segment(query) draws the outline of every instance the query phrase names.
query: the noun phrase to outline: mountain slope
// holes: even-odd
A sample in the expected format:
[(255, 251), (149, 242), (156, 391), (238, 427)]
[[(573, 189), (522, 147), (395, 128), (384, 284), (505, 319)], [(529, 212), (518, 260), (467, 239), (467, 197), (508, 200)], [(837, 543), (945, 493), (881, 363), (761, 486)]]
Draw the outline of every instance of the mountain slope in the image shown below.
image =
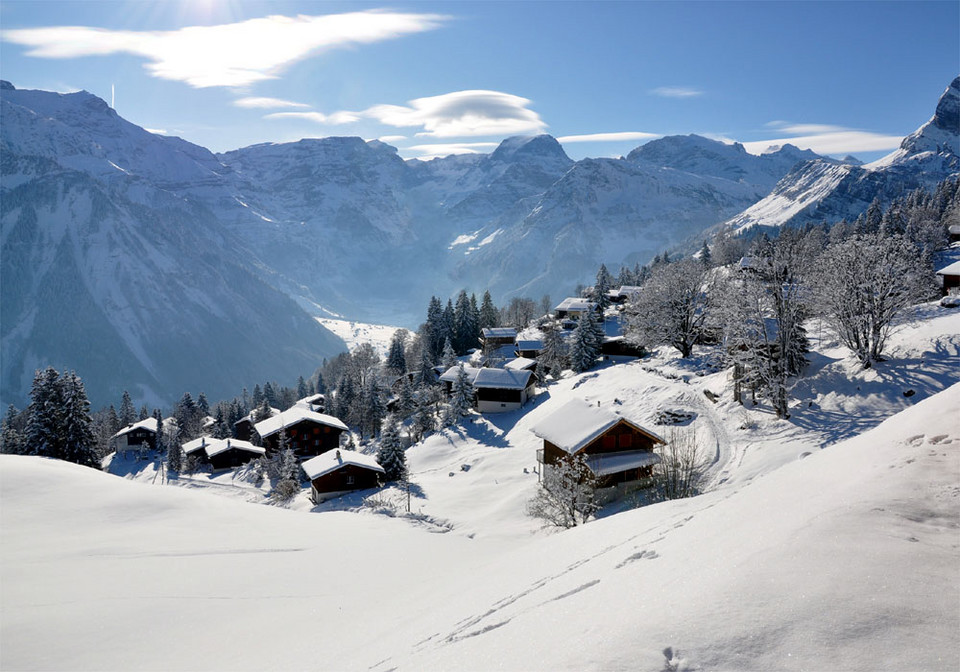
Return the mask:
[(799, 166), (787, 174), (768, 196), (724, 224), (723, 228), (739, 232), (758, 226), (773, 227), (854, 219), (866, 210), (875, 198), (884, 205), (900, 195), (921, 187), (930, 188), (946, 178), (960, 172), (960, 76), (947, 87), (939, 99), (934, 116), (914, 133), (906, 137), (897, 150), (875, 162), (861, 166), (832, 164), (823, 160), (810, 161)]
[(36, 368), (50, 364), (79, 372), (95, 405), (110, 403), (128, 386), (135, 398), (154, 404), (170, 404), (186, 391), (203, 391), (215, 398), (236, 394), (245, 385), (268, 379), (294, 380), (343, 347), (341, 341), (315, 323), (291, 299), (266, 284), (251, 255), (221, 224), (196, 194), (228, 189), (211, 154), (181, 141), (159, 138), (123, 120), (88, 93), (64, 95), (6, 89), (2, 91), (2, 249), (2, 398), (22, 405)]

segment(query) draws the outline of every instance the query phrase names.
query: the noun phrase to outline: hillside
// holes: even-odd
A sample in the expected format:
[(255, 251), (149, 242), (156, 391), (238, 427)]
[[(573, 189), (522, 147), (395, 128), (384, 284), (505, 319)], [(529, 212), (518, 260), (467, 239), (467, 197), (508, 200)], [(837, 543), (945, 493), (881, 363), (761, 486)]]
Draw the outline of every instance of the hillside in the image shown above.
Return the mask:
[[(7, 669), (491, 669), (721, 669), (954, 670), (960, 662), (956, 604), (960, 594), (960, 497), (956, 477), (960, 470), (959, 314), (929, 304), (890, 338), (890, 360), (862, 372), (846, 352), (814, 331), (810, 371), (795, 390), (790, 421), (777, 421), (764, 407), (740, 408), (729, 399), (725, 372), (712, 369), (709, 349), (687, 363), (666, 352), (629, 364), (611, 365), (552, 384), (521, 412), (476, 418), (461, 430), (440, 432), (410, 449), (412, 517), (404, 514), (405, 494), (392, 488), (361, 503), (361, 495), (313, 508), (303, 495), (289, 511), (214, 495), (220, 488), (153, 487), (59, 462), (0, 455), (3, 607), (0, 622), (0, 667)], [(578, 529), (551, 533), (526, 515), (524, 506), (536, 487), (533, 424), (573, 397), (598, 402), (650, 424), (658, 408), (689, 410), (710, 460), (704, 496), (607, 515)], [(149, 623), (152, 646), (129, 634), (122, 623)], [(255, 623), (256, 640), (242, 645), (235, 634)], [(721, 394), (715, 405), (703, 393), (707, 388)]]

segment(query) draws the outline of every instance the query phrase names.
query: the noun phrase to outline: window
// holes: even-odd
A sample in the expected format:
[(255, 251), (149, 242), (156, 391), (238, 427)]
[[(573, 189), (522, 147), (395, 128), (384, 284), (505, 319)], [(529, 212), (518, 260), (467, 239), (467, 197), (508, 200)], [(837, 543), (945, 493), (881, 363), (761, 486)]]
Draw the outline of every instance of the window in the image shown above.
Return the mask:
[(353, 475), (347, 475), (346, 480), (346, 484), (348, 485), (352, 485), (356, 482)]

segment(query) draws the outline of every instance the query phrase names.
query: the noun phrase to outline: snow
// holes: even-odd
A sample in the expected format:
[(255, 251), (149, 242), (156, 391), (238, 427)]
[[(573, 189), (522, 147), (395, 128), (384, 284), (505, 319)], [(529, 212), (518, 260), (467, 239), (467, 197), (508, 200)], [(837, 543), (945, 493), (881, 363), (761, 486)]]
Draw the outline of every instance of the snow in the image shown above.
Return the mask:
[(497, 327), (489, 328), (482, 328), (482, 337), (485, 339), (495, 338), (493, 339), (503, 339), (507, 338), (511, 339), (515, 339), (517, 335), (517, 331), (515, 328), (503, 327)]
[(155, 434), (157, 430), (157, 423), (156, 418), (150, 417), (132, 424), (122, 429), (113, 436), (117, 437), (125, 435), (137, 429), (145, 429)]
[(334, 450), (322, 454), (302, 463), (301, 467), (311, 481), (340, 468), (345, 465), (351, 465), (374, 470), (383, 474), (384, 470), (379, 464), (374, 457), (353, 451), (345, 450)]
[(305, 420), (339, 429), (343, 431), (348, 431), (347, 426), (337, 418), (326, 414), (319, 413), (303, 407), (295, 406), (289, 409), (255, 424), (255, 429), (261, 437), (265, 438), (281, 430)]
[(205, 444), (205, 450), (208, 457), (212, 457), (231, 449), (235, 449), (264, 456), (265, 452), (264, 448), (255, 446), (249, 442), (237, 439), (229, 438), (231, 439), (212, 439)]
[(528, 385), (532, 372), (528, 370), (517, 371), (511, 369), (489, 368), (481, 368), (473, 382), (475, 388), (515, 389), (522, 390)]
[(960, 260), (955, 262), (948, 265), (947, 266), (936, 271), (936, 275), (960, 275)]
[(503, 368), (516, 371), (529, 369), (534, 367), (538, 362), (534, 359), (523, 357), (517, 357), (505, 363)]
[(332, 332), (346, 343), (348, 350), (353, 351), (361, 344), (366, 343), (371, 344), (382, 358), (386, 358), (389, 352), (390, 344), (394, 334), (400, 327), (329, 318), (316, 317), (317, 322)]
[(553, 311), (581, 312), (591, 310), (595, 308), (595, 304), (591, 300), (575, 297), (568, 297), (555, 307)]
[(662, 443), (664, 439), (655, 433), (611, 410), (598, 405), (590, 405), (579, 399), (572, 399), (532, 428), (533, 433), (569, 453), (574, 454), (620, 421), (627, 421), (645, 434)]
[[(667, 350), (630, 364), (608, 365), (552, 383), (520, 411), (466, 418), (462, 425), (435, 433), (406, 451), (412, 482), (408, 515), (404, 490), (393, 486), (373, 495), (355, 494), (314, 506), (305, 490), (289, 508), (248, 504), (265, 497), (232, 474), (172, 478), (162, 488), (150, 469), (130, 480), (42, 458), (0, 455), (0, 586), (0, 669), (152, 669), (259, 670), (265, 669), (472, 670), (956, 670), (960, 665), (960, 483), (960, 315), (929, 304), (891, 335), (888, 360), (866, 371), (813, 323), (811, 366), (793, 391), (790, 420), (777, 420), (766, 405), (740, 407), (730, 399), (728, 372), (714, 368), (708, 348), (683, 361)], [(538, 485), (535, 452), (543, 443), (531, 430), (574, 399), (650, 424), (661, 406), (696, 411), (692, 424), (710, 460), (703, 496), (612, 513), (570, 531), (545, 530), (525, 510)], [(148, 638), (128, 636), (127, 623), (150, 623)], [(251, 623), (256, 623), (256, 641), (237, 640)]]
[[(459, 365), (455, 365), (447, 369), (444, 373), (439, 376), (438, 381), (453, 383), (456, 381), (459, 371)], [(472, 384), (481, 370), (482, 369), (474, 367), (464, 365), (464, 370), (468, 379)]]

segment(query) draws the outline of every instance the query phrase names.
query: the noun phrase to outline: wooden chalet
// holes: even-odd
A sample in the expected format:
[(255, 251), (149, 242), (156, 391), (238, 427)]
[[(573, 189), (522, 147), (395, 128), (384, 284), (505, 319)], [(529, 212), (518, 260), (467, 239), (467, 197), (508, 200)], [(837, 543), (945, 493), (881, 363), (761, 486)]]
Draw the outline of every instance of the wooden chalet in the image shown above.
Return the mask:
[(150, 417), (127, 426), (116, 433), (111, 439), (112, 446), (118, 455), (127, 453), (128, 451), (145, 449), (152, 450), (156, 446), (157, 423), (156, 418)]
[(340, 420), (332, 416), (314, 412), (301, 407), (296, 406), (255, 424), (255, 429), (259, 434), (268, 453), (272, 453), (279, 448), (281, 432), (285, 432), (288, 446), (300, 457), (315, 456), (339, 447), (341, 433), (348, 430), (347, 426)]
[(295, 402), (295, 405), (302, 407), (315, 412), (322, 413), (325, 411), (325, 395), (320, 393), (308, 396)]
[(559, 320), (574, 319), (579, 319), (583, 314), (592, 311), (600, 315), (598, 304), (588, 299), (573, 297), (568, 297), (554, 308), (554, 317)]
[(206, 448), (211, 442), (216, 440), (210, 437), (204, 436), (185, 443), (181, 446), (182, 451), (187, 458), (195, 458), (198, 462), (207, 460)]
[(303, 462), (301, 466), (311, 483), (311, 493), (313, 501), (318, 504), (324, 501), (353, 491), (379, 487), (384, 477), (384, 470), (373, 457), (353, 451), (335, 449)]
[(623, 305), (631, 301), (639, 295), (642, 290), (642, 288), (638, 286), (632, 286), (624, 285), (616, 289), (609, 290), (608, 296), (613, 304)]
[(601, 345), (601, 355), (614, 360), (633, 359), (645, 356), (646, 352), (643, 346), (631, 343), (622, 336), (613, 336), (611, 337), (605, 337)]
[(524, 370), (518, 371), (500, 368), (484, 368), (479, 370), (473, 383), (476, 394), (476, 407), (479, 412), (484, 413), (504, 412), (520, 409), (533, 394), (533, 388), (535, 380), (530, 370)]
[(611, 501), (623, 495), (650, 485), (654, 467), (662, 459), (653, 451), (656, 445), (666, 443), (660, 436), (610, 409), (591, 405), (581, 400), (572, 400), (532, 428), (533, 433), (543, 440), (543, 446), (538, 452), (537, 457), (544, 477), (563, 460), (582, 455), (588, 467), (595, 477), (597, 497), (602, 502)]
[(529, 371), (536, 373), (537, 360), (532, 358), (518, 357), (505, 363), (503, 367), (505, 369), (515, 371)]
[(957, 261), (937, 271), (936, 274), (940, 282), (943, 296), (954, 294), (960, 294), (960, 261)]
[(543, 341), (540, 339), (523, 339), (517, 338), (514, 352), (518, 358), (520, 357), (532, 359), (538, 357), (543, 348)]
[(266, 451), (263, 447), (258, 447), (246, 441), (230, 438), (225, 439), (211, 439), (204, 446), (207, 460), (213, 470), (231, 469), (247, 463), (264, 455)]
[(515, 328), (503, 327), (496, 327), (494, 328), (483, 328), (481, 331), (481, 343), (484, 349), (491, 348), (497, 348), (501, 346), (514, 346), (517, 336), (517, 331)]
[(948, 227), (948, 235), (950, 243), (956, 242), (960, 242), (960, 224), (953, 224)]
[[(259, 409), (255, 409), (250, 413), (234, 423), (234, 434), (235, 438), (246, 441), (250, 440), (253, 434), (254, 426), (260, 419), (258, 417)], [(279, 415), (279, 410), (271, 407), (271, 416)]]
[[(447, 398), (452, 397), (453, 386), (458, 374), (459, 365), (450, 367), (438, 379), (443, 388)], [(469, 381), (473, 384), (481, 369), (464, 365), (465, 372)]]

